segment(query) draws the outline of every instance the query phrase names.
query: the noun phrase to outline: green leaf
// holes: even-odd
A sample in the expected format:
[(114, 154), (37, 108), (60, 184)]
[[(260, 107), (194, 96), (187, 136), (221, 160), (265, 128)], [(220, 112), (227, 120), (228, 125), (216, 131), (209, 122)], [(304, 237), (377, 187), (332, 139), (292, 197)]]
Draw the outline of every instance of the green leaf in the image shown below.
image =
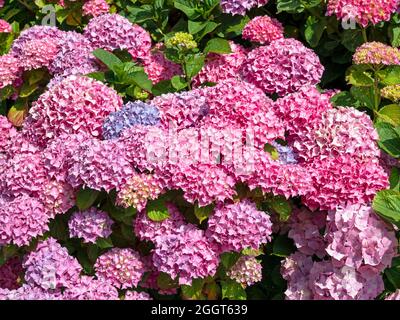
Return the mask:
[(187, 85), (186, 81), (183, 77), (176, 75), (171, 78), (171, 83), (174, 89), (176, 89), (176, 91), (179, 91), (187, 87)]
[(393, 190), (383, 190), (378, 192), (373, 201), (373, 208), (381, 217), (390, 222), (394, 224), (398, 227), (400, 227), (400, 192)]
[(278, 214), (281, 221), (286, 221), (289, 219), (292, 212), (292, 207), (289, 201), (283, 196), (274, 196), (270, 201), (270, 205), (273, 210)]
[(90, 244), (87, 249), (87, 254), (89, 259), (93, 264), (96, 261), (100, 253), (99, 247), (98, 246), (94, 244)]
[(24, 83), (20, 91), (19, 96), (19, 97), (24, 98), (28, 97), (29, 96), (35, 92), (38, 88), (38, 86), (36, 83), (32, 84), (29, 84), (29, 82), (25, 82), (27, 83)]
[(166, 290), (178, 287), (178, 279), (172, 279), (167, 273), (161, 272), (160, 273), (157, 278), (157, 284), (161, 290)]
[(301, 7), (301, 1), (299, 0), (277, 0), (277, 12), (278, 14), (285, 11), (289, 13), (299, 13), (303, 11), (305, 9)]
[(153, 221), (160, 222), (170, 217), (168, 210), (165, 204), (165, 199), (162, 197), (158, 198), (158, 199), (151, 201), (148, 202), (146, 208), (148, 217)]
[(159, 82), (153, 86), (152, 91), (153, 95), (157, 96), (168, 93), (175, 92), (175, 88), (172, 85), (171, 80), (164, 80)]
[(390, 27), (389, 25), (389, 34), (391, 42), (391, 45), (394, 47), (399, 47), (400, 45), (400, 26), (395, 26), (391, 25)]
[(190, 55), (187, 59), (185, 65), (185, 74), (191, 79), (201, 70), (204, 65), (205, 59), (204, 55), (200, 54), (195, 54), (197, 55)]
[(206, 23), (202, 21), (193, 21), (189, 20), (188, 23), (188, 29), (189, 33), (193, 35), (199, 32), (206, 27)]
[(67, 224), (63, 216), (56, 216), (56, 218), (50, 221), (49, 225), (50, 235), (55, 238), (64, 241), (68, 240), (69, 235), (68, 228)]
[(387, 105), (380, 109), (378, 114), (385, 117), (383, 118), (387, 119), (385, 120), (389, 119), (391, 124), (395, 126), (400, 126), (400, 105), (394, 104), (390, 104), (392, 105)]
[(391, 268), (385, 270), (385, 274), (388, 279), (396, 289), (400, 289), (400, 269), (398, 268)]
[(105, 73), (103, 72), (93, 72), (86, 75), (86, 76), (93, 79), (103, 82), (105, 82), (106, 78)]
[(210, 216), (214, 209), (214, 205), (210, 205), (202, 207), (199, 207), (197, 203), (196, 203), (194, 207), (194, 213), (200, 224)]
[(112, 240), (109, 238), (99, 238), (98, 240), (97, 238), (96, 244), (100, 249), (104, 249), (111, 248), (114, 246)]
[(266, 143), (264, 146), (264, 151), (269, 153), (270, 154), (272, 159), (274, 160), (278, 160), (279, 158), (279, 154), (276, 148), (270, 144)]
[(76, 204), (80, 211), (82, 211), (86, 210), (92, 206), (96, 200), (100, 193), (99, 191), (88, 188), (81, 188), (78, 192), (76, 198)]
[(355, 52), (356, 48), (358, 48), (364, 42), (361, 30), (360, 29), (352, 30), (354, 29), (350, 29), (348, 30), (344, 30), (341, 35), (342, 35), (341, 44), (347, 49), (352, 52)]
[(349, 84), (357, 86), (373, 86), (374, 84), (374, 80), (370, 74), (368, 72), (369, 67), (364, 65), (354, 65), (348, 69), (346, 79)]
[(220, 258), (221, 262), (224, 267), (224, 268), (229, 269), (237, 262), (240, 257), (240, 253), (236, 252), (226, 252), (222, 254), (221, 254)]
[(391, 173), (389, 178), (390, 184), (390, 189), (394, 190), (395, 191), (400, 192), (400, 172), (399, 168), (395, 168), (397, 167), (393, 168), (392, 167)]
[(114, 54), (102, 49), (97, 49), (93, 51), (92, 54), (109, 68), (109, 69), (114, 71), (114, 68), (118, 65), (122, 64), (122, 61), (115, 55)]
[(330, 101), (335, 106), (356, 106), (357, 102), (357, 100), (353, 97), (351, 93), (347, 91), (343, 91), (333, 96)]
[(273, 247), (273, 255), (280, 257), (286, 257), (288, 256), (295, 251), (295, 247), (292, 240), (287, 237), (287, 236), (280, 235), (274, 240)]
[(380, 147), (390, 155), (396, 158), (400, 158), (400, 127), (395, 127), (388, 123), (384, 122), (379, 122), (375, 125), (378, 132), (380, 139), (378, 143)]
[(129, 75), (129, 79), (135, 82), (138, 86), (147, 91), (151, 92), (152, 88), (152, 82), (148, 77), (148, 76), (145, 72), (141, 71), (137, 71), (139, 72), (130, 73)]
[(205, 54), (212, 52), (214, 53), (223, 54), (232, 53), (231, 48), (228, 40), (220, 38), (214, 38), (210, 40), (209, 40), (206, 45), (204, 51)]
[(353, 86), (350, 90), (351, 93), (354, 98), (360, 102), (360, 104), (372, 110), (375, 108), (375, 98), (374, 91), (373, 87), (361, 87)]
[(380, 78), (380, 82), (385, 85), (393, 85), (400, 84), (400, 66), (390, 66), (386, 68), (377, 72), (378, 77)]
[(204, 284), (204, 279), (193, 279), (192, 284), (191, 286), (187, 285), (182, 285), (181, 289), (183, 294), (186, 299), (195, 300), (204, 300), (205, 298), (202, 292)]
[(306, 41), (310, 44), (311, 47), (316, 47), (319, 43), (322, 36), (324, 32), (327, 27), (327, 20), (325, 17), (319, 18), (310, 15), (307, 19), (306, 24), (305, 33), (305, 37)]
[(222, 297), (222, 299), (237, 300), (245, 300), (246, 298), (246, 292), (242, 286), (242, 285), (235, 281), (235, 280), (230, 279), (225, 281), (221, 281)]
[(176, 0), (173, 2), (175, 8), (180, 10), (185, 13), (187, 17), (191, 20), (194, 20), (200, 16), (201, 14), (199, 11), (192, 7), (191, 7), (189, 2), (184, 0)]

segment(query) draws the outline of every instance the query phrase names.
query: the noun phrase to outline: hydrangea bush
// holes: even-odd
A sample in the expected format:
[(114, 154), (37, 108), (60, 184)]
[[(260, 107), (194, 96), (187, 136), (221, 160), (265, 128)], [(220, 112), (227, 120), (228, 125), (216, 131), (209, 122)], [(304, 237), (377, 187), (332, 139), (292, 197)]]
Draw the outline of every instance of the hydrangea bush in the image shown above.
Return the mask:
[(0, 300), (86, 300), (233, 299), (344, 300), (400, 300), (400, 259), (398, 246), (400, 222), (400, 21), (398, 0), (261, 1), (239, 0), (167, 1), (101, 0), (29, 1), (0, 0)]

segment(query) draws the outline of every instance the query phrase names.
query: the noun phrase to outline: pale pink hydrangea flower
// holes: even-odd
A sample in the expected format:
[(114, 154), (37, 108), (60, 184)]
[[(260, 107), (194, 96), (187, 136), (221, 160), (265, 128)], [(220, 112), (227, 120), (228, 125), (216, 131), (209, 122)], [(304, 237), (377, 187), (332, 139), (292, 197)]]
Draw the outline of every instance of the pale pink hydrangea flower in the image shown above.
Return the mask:
[(67, 183), (62, 181), (58, 181), (54, 179), (51, 179), (45, 184), (43, 189), (39, 196), (41, 200), (45, 207), (45, 210), (49, 212), (49, 213), (52, 218), (59, 214), (64, 214), (69, 210), (75, 205), (76, 195), (75, 196), (76, 190)]
[(271, 94), (275, 93), (281, 96), (298, 91), (302, 87), (315, 85), (320, 82), (324, 69), (317, 55), (310, 49), (306, 47), (298, 40), (281, 38), (283, 39), (273, 40), (270, 45), (257, 48), (252, 50), (248, 55), (246, 61), (243, 65), (241, 72), (244, 79), (260, 88), (267, 93)]
[(246, 286), (250, 286), (262, 280), (262, 266), (260, 262), (254, 257), (248, 256), (242, 256), (227, 272), (227, 276), (232, 279), (246, 287)]
[(340, 267), (344, 265), (350, 267), (357, 269), (368, 269), (376, 273), (379, 273), (391, 265), (392, 258), (396, 255), (398, 243), (394, 231), (374, 213), (371, 207), (357, 204), (345, 207), (340, 207), (335, 211), (329, 211), (326, 238), (328, 245), (326, 249), (327, 253), (333, 258), (333, 265)]
[(48, 238), (37, 245), (36, 249), (26, 256), (23, 265), (26, 271), (25, 276), (26, 283), (33, 286), (38, 286), (46, 290), (73, 287), (78, 280), (82, 268), (75, 257), (69, 256), (67, 249), (63, 247), (53, 238)]
[(128, 290), (125, 294), (125, 296), (124, 300), (153, 300), (149, 294), (145, 292), (129, 291)]
[(112, 232), (113, 221), (106, 212), (99, 210), (95, 208), (91, 208), (87, 210), (82, 212), (75, 212), (71, 217), (68, 223), (70, 237), (82, 238), (84, 243), (94, 243), (100, 238), (106, 238), (110, 236)]
[(386, 297), (385, 300), (400, 300), (400, 289), (398, 289), (398, 290), (391, 294)]
[(193, 279), (206, 277), (215, 275), (219, 263), (218, 254), (213, 250), (213, 246), (204, 234), (204, 231), (198, 229), (193, 226), (186, 225), (182, 226), (172, 234), (166, 235), (160, 237), (153, 254), (153, 264), (158, 271), (164, 272), (170, 275), (173, 280), (179, 277), (179, 284), (191, 285)]
[(66, 289), (63, 293), (63, 300), (119, 300), (117, 289), (113, 285), (106, 281), (101, 280), (88, 276), (81, 276), (77, 282), (71, 287)]
[(101, 280), (110, 282), (114, 286), (119, 289), (125, 289), (137, 286), (146, 270), (146, 267), (139, 254), (134, 250), (127, 248), (112, 248), (112, 249), (100, 256), (97, 260), (94, 266), (97, 278)]
[(398, 48), (394, 48), (383, 43), (377, 42), (367, 42), (357, 48), (357, 49), (353, 56), (353, 62), (356, 64), (362, 64), (385, 65), (400, 65), (400, 51)]
[(290, 217), (289, 223), (290, 229), (288, 235), (294, 242), (298, 250), (302, 253), (310, 256), (316, 254), (319, 258), (323, 258), (326, 254), (325, 248), (326, 244), (320, 230), (324, 229), (326, 222), (326, 212), (311, 212), (305, 208), (300, 209), (294, 209)]
[(18, 132), (8, 120), (6, 116), (0, 116), (0, 153), (5, 152), (6, 152), (13, 142), (14, 138), (18, 135)]
[(15, 57), (11, 54), (8, 54), (0, 56), (0, 89), (5, 87), (14, 83), (14, 81), (18, 79), (21, 73), (21, 68), (20, 61)]
[(84, 4), (82, 8), (83, 10), (83, 15), (96, 17), (109, 12), (110, 8), (109, 4), (104, 0), (87, 0)]
[(43, 288), (27, 284), (23, 284), (20, 288), (13, 290), (4, 289), (0, 289), (0, 300), (47, 300), (45, 301), (52, 300), (62, 300), (62, 294), (60, 290), (44, 290)]
[(39, 97), (30, 110), (29, 115), (25, 121), (23, 131), (32, 141), (36, 141), (40, 145), (44, 145), (50, 140), (64, 133), (88, 133), (95, 137), (101, 137), (102, 133), (102, 125), (104, 120), (110, 113), (120, 109), (123, 103), (121, 98), (115, 91), (104, 84), (93, 79), (81, 76), (70, 76), (54, 86)]
[(278, 39), (283, 38), (284, 30), (283, 26), (277, 19), (266, 16), (257, 16), (250, 21), (246, 24), (242, 31), (242, 37), (253, 42), (263, 44), (267, 44), (273, 41)]
[(269, 0), (221, 0), (221, 7), (223, 12), (225, 13), (229, 13), (233, 15), (245, 15), (247, 11), (254, 7), (259, 7), (263, 6), (267, 4)]
[(335, 14), (337, 18), (343, 20), (354, 19), (363, 27), (367, 27), (369, 23), (376, 24), (382, 21), (386, 21), (390, 20), (391, 14), (395, 13), (399, 5), (398, 0), (328, 0), (327, 15), (331, 15)]
[(247, 248), (255, 249), (259, 249), (260, 245), (271, 240), (272, 229), (272, 224), (267, 213), (257, 210), (256, 205), (249, 200), (241, 200), (243, 201), (228, 205), (219, 204), (216, 208), (208, 220), (208, 227), (206, 234), (209, 239), (214, 242), (221, 252), (234, 251), (240, 251)]

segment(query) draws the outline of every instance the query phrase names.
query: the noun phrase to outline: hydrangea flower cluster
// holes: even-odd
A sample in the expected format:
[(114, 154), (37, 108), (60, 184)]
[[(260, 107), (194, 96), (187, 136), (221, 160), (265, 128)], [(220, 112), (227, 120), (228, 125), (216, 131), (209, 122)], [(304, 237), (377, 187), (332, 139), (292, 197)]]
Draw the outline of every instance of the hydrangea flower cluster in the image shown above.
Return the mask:
[(232, 14), (233, 15), (245, 15), (246, 11), (249, 10), (254, 7), (259, 7), (263, 6), (267, 4), (269, 0), (221, 0), (221, 7), (223, 12)]
[(12, 32), (12, 28), (10, 24), (6, 21), (2, 19), (0, 19), (0, 33), (8, 33)]
[(356, 64), (361, 64), (384, 65), (400, 65), (400, 50), (379, 42), (368, 42), (358, 47), (353, 57), (353, 62)]
[(250, 286), (262, 280), (262, 266), (260, 262), (254, 257), (248, 256), (243, 256), (239, 258), (239, 259), (229, 271), (228, 269), (227, 276), (236, 281), (244, 286)]
[(268, 44), (277, 39), (283, 38), (284, 29), (283, 26), (277, 19), (271, 18), (268, 16), (257, 16), (247, 23), (242, 32), (242, 37), (252, 42), (263, 44)]
[(400, 101), (400, 85), (393, 85), (385, 87), (381, 90), (381, 95), (387, 99), (397, 103)]
[(95, 243), (98, 238), (106, 238), (111, 235), (112, 231), (111, 229), (113, 222), (109, 217), (106, 212), (98, 210), (95, 208), (91, 208), (83, 212), (75, 212), (71, 217), (68, 223), (71, 238), (75, 237), (82, 238), (84, 243)]

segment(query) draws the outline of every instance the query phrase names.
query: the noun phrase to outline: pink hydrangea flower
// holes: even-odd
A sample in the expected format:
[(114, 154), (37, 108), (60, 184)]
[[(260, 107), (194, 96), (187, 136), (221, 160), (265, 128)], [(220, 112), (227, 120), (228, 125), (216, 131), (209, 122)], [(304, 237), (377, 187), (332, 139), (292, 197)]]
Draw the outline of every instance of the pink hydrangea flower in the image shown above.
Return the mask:
[(230, 43), (231, 51), (233, 52), (226, 54), (209, 54), (205, 64), (198, 74), (193, 78), (193, 86), (197, 87), (208, 82), (213, 83), (218, 83), (225, 80), (232, 79), (240, 79), (240, 69), (246, 58), (247, 54), (247, 50), (240, 45), (235, 43), (231, 41)]
[(107, 281), (99, 280), (89, 276), (81, 276), (77, 282), (71, 287), (66, 289), (63, 293), (63, 300), (118, 300), (118, 292), (116, 288)]
[(12, 28), (10, 24), (5, 20), (4, 19), (0, 19), (0, 33), (10, 33), (12, 32)]
[(353, 56), (353, 62), (356, 64), (363, 64), (386, 65), (400, 65), (400, 50), (379, 42), (367, 42), (357, 48), (357, 49)]
[(21, 259), (18, 257), (12, 257), (14, 258), (10, 258), (7, 262), (0, 266), (0, 288), (3, 289), (15, 290), (16, 289), (20, 286), (20, 281), (21, 281), (20, 277), (23, 271)]
[(124, 300), (153, 300), (149, 294), (145, 292), (129, 291), (128, 290), (125, 294), (125, 296)]
[(219, 247), (220, 252), (235, 251), (240, 251), (247, 248), (259, 249), (260, 245), (271, 241), (272, 224), (267, 213), (258, 211), (255, 204), (248, 200), (228, 205), (218, 205), (208, 221), (208, 228), (206, 232), (207, 237)]
[(95, 208), (91, 208), (83, 212), (75, 212), (71, 217), (68, 223), (70, 233), (70, 237), (82, 238), (84, 243), (95, 243), (98, 238), (106, 238), (110, 236), (112, 232), (111, 228), (113, 224), (113, 220), (111, 220), (106, 212), (99, 210)]
[(84, 4), (82, 8), (83, 10), (83, 15), (96, 17), (109, 12), (110, 7), (106, 1), (104, 0), (87, 0)]
[(13, 84), (13, 82), (19, 78), (21, 71), (20, 61), (17, 58), (10, 54), (8, 54), (0, 56), (0, 89)]
[(283, 38), (284, 29), (282, 24), (276, 19), (268, 16), (258, 16), (249, 21), (246, 25), (242, 31), (242, 37), (253, 42), (264, 44), (268, 44), (273, 41), (278, 39)]
[(324, 159), (316, 159), (308, 166), (310, 175), (313, 180), (314, 189), (312, 190), (303, 197), (303, 203), (313, 210), (317, 209), (318, 207), (322, 210), (334, 210), (337, 206), (349, 204), (364, 203), (370, 203), (377, 192), (388, 187), (388, 178), (387, 174), (380, 164), (378, 159), (367, 159), (363, 162), (356, 159), (351, 155), (344, 155), (346, 156), (332, 157)]
[(269, 94), (275, 93), (281, 96), (298, 91), (302, 87), (315, 85), (320, 82), (324, 69), (317, 56), (311, 49), (307, 48), (300, 42), (294, 39), (283, 39), (274, 40), (270, 45), (261, 47), (254, 49), (248, 54), (247, 59), (242, 68), (242, 74), (244, 79), (260, 88)]
[(45, 301), (52, 300), (62, 300), (62, 295), (60, 290), (44, 290), (43, 288), (26, 284), (17, 289), (13, 290), (4, 289), (0, 289), (0, 300), (47, 300)]
[(135, 219), (134, 224), (134, 231), (137, 236), (142, 240), (152, 241), (157, 244), (162, 236), (173, 234), (182, 226), (186, 224), (185, 220), (183, 216), (178, 210), (174, 204), (170, 203), (166, 203), (169, 215), (169, 218), (159, 222), (153, 221), (149, 219), (145, 210), (138, 213)]
[(262, 266), (260, 262), (254, 257), (246, 256), (242, 256), (232, 267), (232, 268), (227, 271), (227, 276), (232, 279), (236, 281), (244, 286), (250, 286), (262, 280)]
[(37, 39), (25, 42), (23, 46), (18, 57), (20, 62), (21, 67), (25, 70), (29, 70), (36, 69), (43, 67), (49, 67), (55, 58), (58, 52), (59, 48), (59, 41), (49, 41), (50, 38), (46, 38), (42, 39)]
[(333, 265), (340, 267), (344, 265), (350, 267), (360, 270), (360, 268), (366, 269), (366, 267), (372, 271), (379, 273), (391, 265), (392, 258), (396, 255), (398, 243), (393, 229), (388, 225), (376, 216), (371, 207), (357, 204), (341, 208), (340, 206), (336, 211), (329, 211), (328, 218), (328, 227), (326, 237), (328, 244), (326, 251), (333, 259)]
[(70, 76), (65, 79), (41, 95), (38, 100), (34, 103), (24, 124), (24, 132), (32, 141), (36, 141), (39, 145), (43, 145), (50, 140), (64, 133), (88, 133), (95, 137), (101, 137), (102, 133), (102, 125), (104, 120), (110, 113), (120, 109), (122, 106), (122, 100), (115, 91), (98, 81), (86, 77), (76, 76)]
[(218, 254), (213, 250), (213, 246), (205, 236), (203, 231), (187, 225), (179, 228), (175, 233), (165, 235), (160, 237), (153, 254), (153, 262), (158, 271), (164, 272), (170, 275), (173, 280), (179, 277), (179, 284), (191, 285), (192, 279), (201, 278), (215, 275), (219, 263)]
[(18, 135), (18, 132), (8, 120), (6, 116), (0, 116), (0, 153), (5, 152), (6, 152), (13, 142), (14, 138)]
[(70, 186), (67, 182), (59, 181), (52, 179), (45, 184), (43, 189), (39, 196), (45, 208), (49, 213), (52, 218), (56, 215), (65, 213), (75, 205), (76, 195), (75, 197), (76, 190)]
[(269, 0), (221, 0), (221, 7), (223, 12), (225, 13), (229, 13), (233, 15), (245, 15), (247, 10), (249, 10), (254, 7), (259, 7), (263, 6), (267, 4)]
[(33, 286), (38, 286), (46, 290), (74, 286), (78, 280), (82, 268), (76, 259), (68, 254), (67, 249), (63, 247), (53, 238), (49, 238), (46, 240), (42, 241), (37, 245), (36, 250), (27, 255), (23, 264), (26, 271), (25, 276), (26, 283)]
[(117, 14), (104, 14), (90, 20), (89, 24), (85, 27), (84, 34), (91, 42), (94, 48), (102, 48), (111, 51), (117, 49), (127, 49), (134, 58), (145, 58), (148, 54), (151, 48), (151, 38), (147, 31), (137, 25), (132, 24), (129, 20)]
[(21, 195), (21, 196), (11, 199), (0, 197), (0, 244), (4, 245), (9, 244), (14, 244), (18, 246), (28, 245), (33, 238), (44, 234), (44, 232), (48, 231), (48, 224), (50, 217), (46, 211), (42, 203), (37, 200), (26, 195)]
[(324, 229), (326, 222), (326, 212), (311, 212), (305, 208), (301, 209), (294, 209), (290, 217), (289, 225), (290, 229), (288, 235), (289, 238), (293, 239), (298, 250), (302, 253), (310, 256), (316, 254), (319, 258), (323, 258), (326, 254), (325, 250), (326, 244), (320, 230)]
[(354, 19), (363, 27), (367, 27), (369, 23), (376, 24), (382, 21), (386, 21), (390, 20), (391, 14), (395, 13), (399, 6), (398, 0), (328, 0), (327, 15), (336, 15), (338, 19), (345, 20)]
[(145, 265), (140, 256), (136, 251), (128, 248), (120, 249), (122, 248), (113, 248), (99, 257), (96, 262), (94, 268), (95, 266), (96, 275), (99, 280), (107, 281), (117, 288), (124, 289), (137, 286), (146, 270)]
[(400, 289), (391, 294), (386, 297), (385, 300), (400, 300)]

